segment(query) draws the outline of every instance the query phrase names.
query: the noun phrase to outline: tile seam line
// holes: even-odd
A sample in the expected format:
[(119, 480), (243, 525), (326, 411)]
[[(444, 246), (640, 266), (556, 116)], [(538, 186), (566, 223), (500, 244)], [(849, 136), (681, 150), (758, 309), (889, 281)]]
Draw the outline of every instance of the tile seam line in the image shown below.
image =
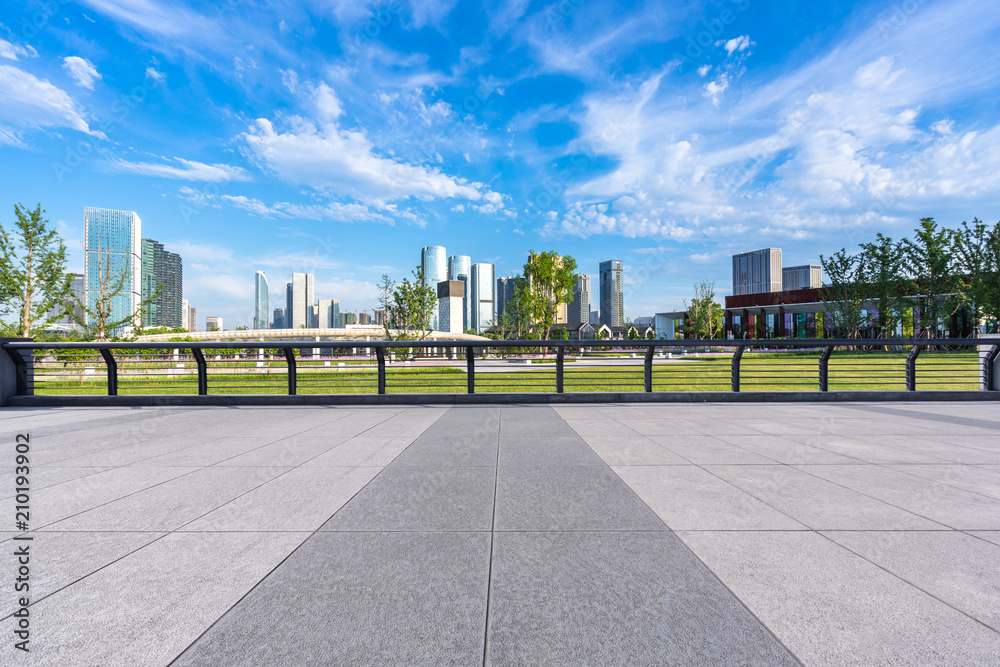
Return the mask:
[[(635, 491), (625, 480), (620, 477), (613, 467), (605, 463), (605, 465), (615, 476), (647, 509), (656, 519), (662, 523), (667, 532), (674, 537), (683, 548), (689, 552), (692, 556), (732, 597), (759, 625), (778, 645), (782, 647), (797, 664), (804, 667), (806, 665), (791, 648), (766, 624), (756, 614), (721, 578), (718, 574), (693, 551), (690, 547)], [(586, 441), (582, 435), (578, 437), (596, 454), (600, 456)], [(652, 532), (662, 533), (665, 531), (647, 531)], [(614, 421), (618, 420), (606, 415)]]
[(991, 626), (961, 609), (946, 601), (917, 584), (910, 581), (900, 574), (891, 571), (882, 565), (855, 551), (849, 547), (834, 540), (824, 533), (827, 532), (850, 532), (848, 531), (814, 531), (819, 535), (831, 543), (843, 549), (867, 562), (886, 573), (892, 577), (917, 590), (934, 600), (968, 618), (991, 631), (1000, 637), (1000, 629)]
[(485, 611), (483, 655), (483, 666), (485, 667), (489, 664), (490, 606), (492, 596), (494, 551), (496, 534), (496, 517), (497, 497), (499, 478), (499, 463), (503, 414), (503, 406), (498, 408), (497, 433), (497, 448), (494, 484), (494, 492), (490, 536), (490, 550), (487, 581), (486, 610)]
[[(319, 533), (324, 525), (344, 507), (385, 471), (392, 463), (391, 461), (382, 467), (381, 471), (353, 494), (335, 512), (312, 531), (293, 549), (272, 568), (266, 573), (237, 600), (224, 611), (172, 659), (167, 663), (169, 667), (175, 664), (181, 657), (204, 637), (233, 610), (237, 607), (268, 579), (286, 562), (308, 542)], [(436, 421), (428, 424), (428, 428), (433, 425)]]

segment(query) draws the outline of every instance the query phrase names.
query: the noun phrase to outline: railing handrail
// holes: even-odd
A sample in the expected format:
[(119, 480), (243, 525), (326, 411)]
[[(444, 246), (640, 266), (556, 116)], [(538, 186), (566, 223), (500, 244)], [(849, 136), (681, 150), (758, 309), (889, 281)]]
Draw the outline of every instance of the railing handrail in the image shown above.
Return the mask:
[(972, 346), (1000, 344), (1000, 338), (904, 338), (882, 339), (813, 339), (673, 339), (637, 340), (619, 339), (597, 340), (512, 340), (490, 341), (451, 340), (373, 341), (360, 340), (348, 341), (307, 341), (295, 340), (255, 341), (226, 341), (76, 342), (11, 341), (3, 344), (4, 349), (80, 349), (103, 350), (156, 349), (200, 349), (367, 348), (494, 348), (527, 347), (545, 348), (614, 347), (641, 349), (651, 347), (784, 347), (821, 348), (829, 346), (904, 346), (923, 345)]

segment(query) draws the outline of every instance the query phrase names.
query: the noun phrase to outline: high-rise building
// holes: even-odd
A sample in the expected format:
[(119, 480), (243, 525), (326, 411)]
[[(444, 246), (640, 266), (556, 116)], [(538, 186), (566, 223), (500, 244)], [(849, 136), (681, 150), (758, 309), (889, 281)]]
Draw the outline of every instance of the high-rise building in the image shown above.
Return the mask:
[[(69, 305), (71, 311), (75, 314), (77, 318), (82, 320), (85, 315), (82, 304), (86, 303), (86, 282), (83, 274), (71, 273), (71, 288), (72, 294)], [(65, 325), (76, 327), (79, 326), (72, 313), (64, 312), (64, 308), (60, 305), (56, 305), (45, 314), (46, 319), (51, 318), (56, 318), (50, 324)]]
[(589, 323), (591, 283), (589, 274), (574, 274), (575, 281), (571, 301), (567, 307), (567, 319), (569, 324)]
[(188, 322), (189, 326), (188, 330), (192, 332), (197, 331), (196, 308), (194, 307), (189, 307), (188, 312)]
[(783, 291), (813, 288), (814, 289), (822, 287), (822, 269), (821, 265), (800, 265), (802, 266), (786, 267), (782, 267), (782, 281), (781, 290)]
[(305, 327), (310, 328), (315, 326), (313, 319), (314, 291), (315, 279), (313, 273), (293, 273), (292, 282), (286, 284), (286, 301), (285, 318), (286, 328), (297, 329)]
[(368, 312), (364, 311), (358, 314), (359, 325), (371, 325), (371, 316)]
[(463, 328), (465, 292), (465, 282), (457, 280), (448, 280), (438, 283), (437, 290), (440, 331), (450, 333), (465, 333)]
[(339, 300), (333, 299), (318, 299), (318, 328), (340, 328), (340, 317)]
[[(91, 313), (98, 310), (98, 303), (105, 303), (109, 308), (108, 324), (141, 316), (139, 309), (141, 297), (141, 221), (136, 212), (84, 207), (85, 223), (85, 269), (87, 296), (87, 307)], [(118, 334), (135, 326), (125, 323), (106, 333)], [(88, 314), (88, 325), (95, 325), (93, 316)], [(122, 289), (112, 295), (121, 280)]]
[[(424, 246), (421, 251), (421, 267), (425, 286), (436, 291), (438, 283), (448, 279), (448, 268), (446, 258), (446, 249), (442, 246)], [(436, 308), (429, 325), (432, 330), (438, 330), (438, 322)]]
[(489, 263), (476, 263), (471, 266), (471, 294), (467, 299), (471, 304), (471, 318), (470, 327), (480, 333), (491, 325), (495, 317), (494, 304), (495, 306), (494, 287), (495, 266)]
[(766, 248), (732, 256), (733, 274), (733, 295), (740, 295), (782, 291), (782, 251), (778, 248)]
[(223, 318), (219, 316), (206, 316), (206, 331), (223, 331)]
[(269, 286), (264, 271), (256, 271), (255, 276), (255, 306), (254, 329), (267, 329), (269, 324)]
[(182, 305), (183, 282), (181, 256), (165, 250), (163, 244), (151, 239), (141, 239), (141, 299), (146, 303), (142, 310), (142, 326), (147, 327), (167, 327), (174, 328), (181, 327), (183, 322)]
[(346, 312), (341, 314), (342, 327), (345, 327), (349, 325), (357, 325), (357, 314), (353, 312)]
[(502, 277), (496, 279), (496, 290), (495, 297), (496, 305), (495, 310), (497, 319), (503, 316), (508, 303), (513, 300), (518, 277)]
[(190, 305), (188, 299), (182, 299), (182, 322), (181, 327), (190, 332), (192, 329), (191, 325), (190, 312)]
[(386, 309), (376, 309), (374, 312), (374, 324), (379, 325), (384, 325), (386, 318)]
[(273, 310), (273, 317), (272, 328), (277, 330), (286, 328), (284, 320), (284, 308), (277, 308)]
[(601, 323), (609, 326), (624, 326), (623, 288), (623, 262), (619, 260), (608, 260), (599, 264), (600, 281), (600, 305)]
[(448, 258), (448, 280), (456, 280), (464, 283), (463, 314), (463, 332), (467, 330), (471, 327), (471, 292), (469, 283), (471, 275), (471, 257), (464, 255), (455, 255)]

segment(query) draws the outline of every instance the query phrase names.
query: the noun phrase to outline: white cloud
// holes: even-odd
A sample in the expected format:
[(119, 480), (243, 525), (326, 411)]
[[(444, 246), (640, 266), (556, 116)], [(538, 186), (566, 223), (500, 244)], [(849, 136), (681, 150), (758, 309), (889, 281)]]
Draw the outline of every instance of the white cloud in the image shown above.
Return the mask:
[(247, 181), (251, 178), (243, 168), (222, 164), (207, 164), (175, 157), (174, 164), (169, 164), (145, 162), (131, 162), (121, 159), (116, 159), (109, 162), (110, 167), (116, 171), (171, 179), (220, 183), (234, 181)]
[(716, 80), (711, 81), (704, 86), (703, 91), (704, 96), (710, 98), (714, 105), (718, 106), (719, 102), (719, 96), (729, 87), (729, 80), (727, 75), (723, 74)]
[(713, 66), (707, 64), (698, 68), (697, 72), (700, 77), (705, 77), (711, 70)]
[(151, 79), (161, 84), (166, 78), (165, 74), (157, 70), (153, 67), (147, 67), (145, 71), (146, 77)]
[(718, 253), (694, 253), (689, 256), (688, 259), (693, 262), (702, 264), (706, 263), (710, 263), (718, 257)]
[(64, 59), (63, 68), (72, 79), (80, 86), (88, 89), (93, 90), (95, 80), (102, 78), (94, 65), (89, 60), (76, 56), (69, 56)]
[(324, 83), (314, 88), (312, 101), (316, 116), (315, 120), (294, 116), (287, 119), (281, 131), (268, 119), (260, 118), (241, 137), (253, 159), (285, 181), (306, 185), (328, 195), (348, 196), (364, 201), (390, 201), (413, 197), (418, 199), (457, 198), (497, 206), (495, 199), (498, 195), (482, 184), (447, 175), (439, 169), (405, 162), (399, 159), (380, 155), (363, 131), (345, 129), (340, 124), (343, 108), (334, 90)]
[(22, 45), (14, 44), (0, 38), (0, 58), (5, 58), (11, 60), (18, 60), (20, 56), (31, 57), (37, 56), (37, 52), (29, 45)]
[(23, 131), (50, 128), (68, 128), (106, 140), (104, 133), (90, 128), (84, 110), (66, 92), (44, 79), (40, 79), (31, 74), (12, 66), (0, 65), (0, 90), (4, 91), (4, 102), (0, 106), (0, 143), (23, 145)]
[(749, 35), (742, 35), (729, 40), (717, 42), (716, 45), (723, 45), (728, 54), (731, 55), (735, 52), (745, 51), (755, 44), (750, 41)]

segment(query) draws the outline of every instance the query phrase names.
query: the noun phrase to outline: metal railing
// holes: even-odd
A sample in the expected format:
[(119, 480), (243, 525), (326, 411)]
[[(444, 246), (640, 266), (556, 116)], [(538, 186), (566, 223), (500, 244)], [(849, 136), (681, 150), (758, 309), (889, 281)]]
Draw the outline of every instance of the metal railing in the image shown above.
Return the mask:
[(50, 343), (19, 340), (2, 344), (16, 368), (16, 394), (188, 394), (409, 393), (468, 393), (571, 392), (760, 391), (985, 390), (997, 391), (1000, 380), (993, 371), (1000, 352), (1000, 339), (777, 339), (773, 340), (495, 341), (471, 344), (467, 341), (116, 342)]

